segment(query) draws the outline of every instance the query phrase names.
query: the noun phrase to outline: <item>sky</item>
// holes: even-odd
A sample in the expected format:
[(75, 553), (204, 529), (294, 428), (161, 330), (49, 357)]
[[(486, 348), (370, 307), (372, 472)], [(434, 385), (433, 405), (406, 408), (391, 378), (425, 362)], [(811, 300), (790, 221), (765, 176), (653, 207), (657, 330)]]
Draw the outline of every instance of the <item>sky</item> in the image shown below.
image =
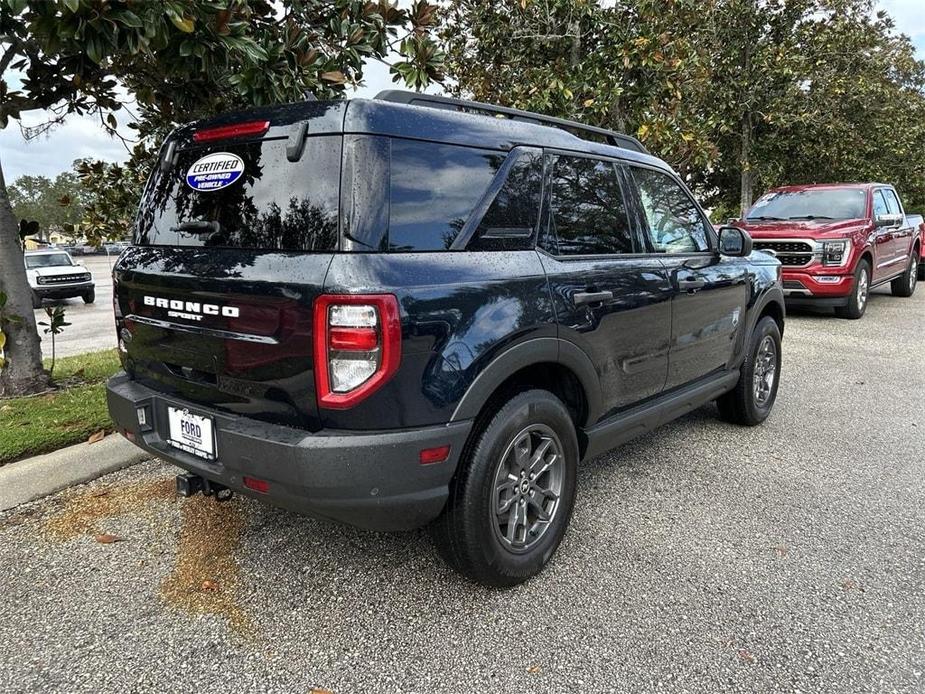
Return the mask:
[[(0, 161), (6, 181), (11, 182), (23, 174), (41, 175), (52, 177), (63, 171), (70, 170), (74, 159), (89, 157), (110, 161), (124, 161), (129, 155), (121, 142), (108, 136), (95, 117), (69, 117), (64, 124), (54, 128), (48, 135), (26, 142), (14, 122), (0, 133)], [(898, 30), (910, 36), (917, 47), (920, 58), (925, 59), (925, 13), (922, 6), (923, 0), (881, 0), (878, 5), (889, 12), (896, 22)], [(381, 90), (396, 87), (388, 73), (388, 68), (380, 63), (371, 63), (366, 67), (364, 83), (357, 91), (356, 96), (371, 97)], [(29, 114), (24, 120), (27, 125), (34, 125), (44, 120), (39, 114)], [(124, 130), (125, 116), (120, 117), (120, 132), (131, 134), (130, 130)]]

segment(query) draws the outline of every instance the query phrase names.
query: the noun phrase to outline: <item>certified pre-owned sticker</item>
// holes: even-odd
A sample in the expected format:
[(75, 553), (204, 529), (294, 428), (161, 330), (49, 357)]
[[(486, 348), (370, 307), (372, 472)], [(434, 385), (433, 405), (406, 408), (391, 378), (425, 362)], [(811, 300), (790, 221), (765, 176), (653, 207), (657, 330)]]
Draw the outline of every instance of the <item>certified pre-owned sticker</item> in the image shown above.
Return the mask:
[(244, 170), (243, 160), (237, 155), (226, 152), (216, 152), (203, 157), (192, 164), (188, 170), (186, 176), (187, 185), (195, 190), (204, 192), (218, 190), (230, 185), (240, 178)]

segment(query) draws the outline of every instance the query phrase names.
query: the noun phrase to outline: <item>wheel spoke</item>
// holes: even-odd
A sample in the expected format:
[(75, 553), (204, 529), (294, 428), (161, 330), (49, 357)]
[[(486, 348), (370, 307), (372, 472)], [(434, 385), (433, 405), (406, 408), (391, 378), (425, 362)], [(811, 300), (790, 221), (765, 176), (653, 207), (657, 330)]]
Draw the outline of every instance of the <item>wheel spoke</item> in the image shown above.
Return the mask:
[(515, 442), (514, 447), (515, 464), (519, 470), (527, 470), (530, 462), (531, 438), (528, 432)]
[(544, 507), (543, 499), (538, 499), (536, 493), (532, 493), (527, 496), (528, 504), (536, 510), (536, 513), (539, 520), (546, 522), (550, 520), (550, 516)]
[(522, 524), (522, 520), (525, 521), (525, 518), (522, 519), (522, 513), (524, 516), (524, 507), (520, 504), (516, 504), (508, 517), (507, 540), (513, 545), (517, 538), (517, 528)]

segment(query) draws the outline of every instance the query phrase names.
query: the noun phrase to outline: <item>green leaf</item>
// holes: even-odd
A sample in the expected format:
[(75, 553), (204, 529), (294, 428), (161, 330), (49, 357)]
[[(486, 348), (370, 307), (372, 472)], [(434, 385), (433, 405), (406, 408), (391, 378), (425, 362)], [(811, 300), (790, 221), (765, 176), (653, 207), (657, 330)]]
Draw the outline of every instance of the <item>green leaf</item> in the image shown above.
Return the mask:
[(73, 13), (77, 12), (79, 8), (79, 0), (63, 0), (64, 5)]

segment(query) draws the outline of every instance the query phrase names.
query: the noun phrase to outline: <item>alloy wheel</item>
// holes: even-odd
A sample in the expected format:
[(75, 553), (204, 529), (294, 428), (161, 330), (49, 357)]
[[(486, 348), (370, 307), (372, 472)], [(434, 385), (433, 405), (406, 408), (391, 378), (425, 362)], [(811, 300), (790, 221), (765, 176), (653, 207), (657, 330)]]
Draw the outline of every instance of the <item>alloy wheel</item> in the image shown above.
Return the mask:
[(775, 382), (777, 371), (777, 349), (776, 344), (770, 335), (766, 335), (761, 342), (756, 353), (753, 375), (754, 395), (756, 404), (760, 407), (764, 407), (770, 400)]
[(863, 310), (867, 300), (869, 287), (869, 283), (868, 274), (866, 268), (862, 268), (858, 279), (857, 294), (857, 302), (859, 310)]
[(565, 475), (565, 464), (562, 445), (556, 433), (544, 424), (533, 424), (519, 432), (508, 445), (498, 464), (494, 478), (491, 511), (493, 528), (503, 547), (514, 553), (525, 553), (538, 543), (554, 521), (559, 510)]

